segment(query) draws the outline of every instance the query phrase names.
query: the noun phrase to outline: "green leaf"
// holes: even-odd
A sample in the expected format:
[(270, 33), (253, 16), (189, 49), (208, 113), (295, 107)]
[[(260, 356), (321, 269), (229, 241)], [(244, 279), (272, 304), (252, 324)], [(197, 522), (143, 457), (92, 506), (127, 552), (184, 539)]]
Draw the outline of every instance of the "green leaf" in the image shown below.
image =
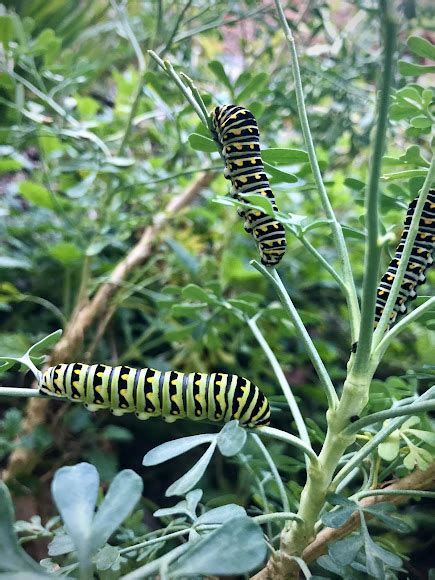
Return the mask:
[(196, 435), (182, 438), (164, 443), (152, 449), (144, 456), (142, 464), (147, 467), (160, 464), (184, 453), (201, 444), (213, 442), (216, 438), (216, 434), (206, 434), (202, 435)]
[(117, 568), (116, 564), (118, 563), (121, 557), (120, 551), (117, 547), (109, 545), (105, 545), (97, 554), (94, 559), (97, 570), (108, 570), (112, 568)]
[(268, 149), (263, 149), (261, 152), (261, 156), (264, 162), (271, 164), (284, 165), (288, 165), (301, 162), (308, 162), (308, 155), (305, 151), (297, 149), (275, 148), (270, 148)]
[(195, 527), (201, 524), (222, 524), (231, 519), (238, 517), (246, 517), (247, 515), (246, 511), (243, 507), (236, 504), (227, 504), (210, 510), (199, 516), (195, 522)]
[(54, 209), (53, 196), (47, 189), (39, 184), (33, 182), (28, 180), (23, 180), (18, 184), (18, 189), (22, 196), (30, 202), (38, 206), (39, 207), (43, 207), (49, 209)]
[[(259, 194), (244, 193), (240, 194), (243, 199), (257, 209), (259, 209), (265, 213), (265, 214), (272, 215), (274, 214), (274, 212), (270, 199), (266, 196)], [(243, 204), (240, 206), (243, 207)]]
[(213, 60), (208, 63), (209, 68), (220, 82), (226, 86), (226, 87), (231, 89), (231, 83), (225, 71), (223, 66), (220, 61)]
[(210, 445), (208, 449), (193, 467), (180, 478), (168, 487), (165, 493), (166, 497), (177, 495), (181, 496), (184, 495), (195, 486), (202, 477), (213, 455), (216, 445), (215, 439)]
[(89, 562), (91, 554), (90, 542), (92, 531), (92, 524), (97, 498), (99, 483), (99, 474), (94, 466), (84, 462), (73, 466), (63, 467), (56, 471), (51, 487), (53, 498), (64, 522), (65, 528), (73, 541), (77, 551), (78, 557), (81, 562)]
[(329, 556), (337, 563), (343, 566), (346, 566), (350, 564), (355, 560), (357, 555), (363, 544), (363, 540), (360, 534), (355, 534), (341, 540), (335, 541), (330, 544), (328, 549), (329, 551)]
[(217, 300), (215, 295), (210, 293), (199, 286), (195, 284), (189, 284), (182, 289), (182, 296), (187, 299), (191, 300), (195, 300), (209, 304), (215, 304)]
[(344, 181), (344, 185), (345, 185), (354, 191), (361, 192), (366, 187), (366, 183), (360, 180), (353, 178), (346, 178)]
[(435, 73), (435, 65), (421, 65), (408, 62), (409, 61), (399, 60), (399, 72), (404, 76), (419, 76), (423, 74), (430, 73)]
[(401, 180), (405, 180), (414, 177), (425, 177), (427, 174), (427, 170), (413, 169), (415, 170), (408, 170), (392, 173), (381, 175), (381, 179), (385, 181)]
[(21, 548), (14, 530), (14, 512), (11, 497), (7, 486), (0, 480), (0, 572), (7, 573), (10, 579), (13, 573), (17, 573), (17, 579), (21, 578), (25, 579), (27, 573), (32, 580), (46, 579), (49, 577), (44, 574), (44, 570)]
[(48, 548), (48, 556), (57, 556), (67, 554), (72, 552), (76, 549), (70, 536), (61, 530), (56, 530), (53, 540), (49, 543)]
[(408, 46), (412, 52), (421, 57), (426, 58), (431, 60), (435, 60), (435, 45), (428, 40), (417, 36), (410, 36), (407, 42)]
[(60, 338), (62, 334), (62, 329), (59, 329), (48, 335), (30, 347), (27, 353), (29, 356), (33, 356), (38, 353), (44, 352), (48, 350), (57, 343)]
[(399, 157), (399, 160), (405, 163), (412, 164), (412, 165), (429, 167), (429, 163), (421, 154), (419, 146), (415, 145), (411, 145), (413, 146), (408, 147), (405, 154)]
[(414, 429), (410, 428), (411, 429), (407, 429), (407, 433), (414, 435), (417, 438), (423, 441), (431, 446), (435, 446), (435, 433), (418, 429)]
[(386, 461), (390, 461), (394, 460), (397, 456), (399, 452), (400, 448), (400, 430), (396, 430), (387, 437), (387, 438), (382, 441), (378, 447), (378, 453), (380, 457)]
[(200, 310), (206, 306), (207, 306), (207, 303), (184, 303), (180, 304), (176, 304), (172, 306), (170, 311), (172, 316), (177, 317), (191, 316), (195, 312)]
[(19, 161), (15, 159), (5, 158), (1, 158), (0, 161), (0, 175), (7, 173), (12, 172), (19, 170), (22, 166), (23, 164)]
[(363, 511), (372, 515), (376, 517), (379, 521), (383, 523), (389, 528), (400, 533), (409, 533), (412, 531), (412, 527), (410, 525), (396, 517), (392, 517), (388, 514), (397, 512), (396, 506), (393, 504), (385, 502), (381, 502), (369, 507), (364, 507)]
[(83, 254), (82, 250), (73, 244), (66, 242), (60, 242), (53, 245), (48, 248), (48, 252), (50, 256), (57, 260), (61, 263), (65, 265), (69, 265), (76, 262), (82, 258)]
[(424, 128), (431, 127), (432, 125), (432, 121), (427, 117), (423, 115), (419, 115), (419, 116), (414, 117), (410, 120), (410, 124), (414, 127), (419, 128)]
[(295, 175), (278, 169), (265, 161), (264, 166), (266, 171), (273, 179), (273, 183), (295, 183), (299, 180)]
[(218, 448), (222, 455), (229, 457), (233, 456), (240, 452), (244, 446), (247, 438), (247, 431), (239, 425), (238, 421), (234, 420), (226, 424), (217, 435), (217, 442)]
[(265, 85), (268, 78), (268, 73), (261, 72), (252, 77), (247, 83), (237, 96), (237, 102), (241, 102), (245, 101), (250, 98), (252, 94), (258, 94), (259, 90)]
[(12, 40), (13, 36), (13, 23), (11, 15), (0, 15), (0, 41), (3, 45), (6, 52), (8, 44)]
[(262, 564), (266, 557), (267, 549), (260, 526), (251, 519), (246, 517), (238, 517), (228, 521), (217, 530), (209, 534), (204, 538), (194, 543), (192, 547), (175, 562), (171, 568), (171, 576), (177, 577), (194, 574), (207, 575), (230, 575), (245, 574), (258, 567)]
[(91, 553), (94, 553), (105, 544), (111, 535), (131, 513), (139, 500), (143, 489), (143, 482), (141, 477), (131, 470), (127, 469), (117, 474), (117, 475), (111, 483), (107, 493), (93, 520), (90, 541), (89, 539)]
[(356, 510), (358, 510), (358, 507), (355, 503), (354, 506), (344, 507), (336, 511), (332, 511), (322, 515), (321, 519), (326, 526), (334, 528), (338, 528), (345, 524)]
[(216, 144), (213, 140), (203, 136), (196, 133), (191, 133), (188, 138), (189, 144), (192, 149), (200, 151), (209, 152), (214, 152), (218, 149)]
[(6, 256), (0, 256), (0, 268), (4, 268), (11, 269), (15, 268), (22, 269), (31, 269), (32, 265), (31, 262), (25, 259), (21, 258), (18, 259)]
[(123, 427), (116, 425), (109, 425), (105, 427), (102, 433), (102, 439), (107, 440), (121, 442), (131, 441), (133, 438), (133, 434), (127, 429)]

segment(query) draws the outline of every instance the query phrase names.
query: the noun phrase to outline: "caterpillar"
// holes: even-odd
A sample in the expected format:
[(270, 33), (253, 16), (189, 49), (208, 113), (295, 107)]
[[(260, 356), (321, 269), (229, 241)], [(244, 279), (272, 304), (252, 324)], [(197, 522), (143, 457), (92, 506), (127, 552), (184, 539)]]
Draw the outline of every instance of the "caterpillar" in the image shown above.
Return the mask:
[[(394, 324), (398, 314), (406, 313), (408, 303), (417, 297), (416, 287), (426, 282), (426, 271), (433, 263), (432, 255), (435, 248), (435, 190), (431, 190), (428, 194), (419, 223), (419, 227), (406, 270), (394, 308), (390, 316), (389, 325)], [(418, 199), (418, 195), (408, 206), (403, 230), (399, 244), (385, 274), (383, 276), (377, 289), (377, 296), (375, 314), (375, 328), (381, 317), (397, 272), (405, 243)]]
[(140, 420), (160, 415), (169, 423), (181, 418), (227, 422), (234, 419), (246, 427), (270, 424), (270, 409), (268, 400), (258, 387), (245, 378), (230, 374), (218, 373), (209, 374), (197, 373), (186, 373), (174, 371), (163, 372), (150, 368), (136, 369), (125, 366), (113, 367), (101, 364), (90, 365), (79, 363), (57, 365), (49, 368), (43, 373), (39, 386), (40, 393), (51, 396), (65, 397), (74, 402), (83, 402), (89, 411), (108, 409), (116, 416), (134, 412)]
[[(243, 194), (247, 193), (264, 195), (269, 199), (274, 211), (278, 210), (274, 196), (265, 173), (260, 151), (259, 132), (255, 117), (250, 111), (242, 107), (233, 105), (217, 106), (211, 113), (211, 118), (214, 130), (212, 136), (221, 148), (225, 163), (225, 177), (231, 180), (232, 186), (232, 196), (239, 201), (244, 201)], [(274, 218), (259, 210), (238, 208), (238, 214), (245, 220), (244, 229), (253, 236), (258, 246), (262, 263), (267, 266), (274, 266), (279, 262), (285, 253), (286, 241), (284, 226)]]

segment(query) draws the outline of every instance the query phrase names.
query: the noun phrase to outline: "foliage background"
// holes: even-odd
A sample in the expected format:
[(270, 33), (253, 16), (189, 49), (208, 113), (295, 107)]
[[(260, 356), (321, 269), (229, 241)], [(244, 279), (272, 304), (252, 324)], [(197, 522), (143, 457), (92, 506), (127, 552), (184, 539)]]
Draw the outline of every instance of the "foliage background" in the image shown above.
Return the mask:
[[(308, 359), (267, 282), (248, 265), (256, 250), (233, 209), (215, 201), (229, 190), (217, 153), (200, 152), (189, 146), (189, 134), (202, 131), (192, 109), (145, 52), (151, 48), (190, 75), (206, 96), (207, 106), (232, 102), (246, 106), (256, 113), (264, 147), (303, 148), (288, 66), (288, 55), (269, 2), (188, 1), (184, 3), (133, 1), (118, 7), (104, 0), (89, 2), (28, 1), (3, 2), (3, 15), (14, 9), (13, 29), (0, 19), (0, 41), (13, 41), (13, 58), (3, 60), (0, 76), (0, 179), (2, 194), (0, 201), (0, 353), (20, 354), (41, 337), (69, 323), (78, 302), (86, 302), (169, 202), (195, 183), (204, 170), (210, 177), (191, 203), (172, 216), (152, 242), (152, 254), (130, 274), (87, 331), (77, 351), (69, 353), (71, 360), (154, 367), (163, 370), (234, 372), (249, 377), (265, 391), (274, 403), (273, 426), (289, 429), (273, 372), (250, 330), (239, 315), (262, 311), (259, 325), (286, 372), (315, 440), (324, 424), (325, 402)], [(293, 3), (285, 13), (297, 32), (307, 109), (328, 192), (348, 240), (355, 277), (361, 279), (363, 260), (362, 189), (366, 180), (369, 137), (374, 122), (375, 80), (380, 60), (379, 29), (372, 5), (361, 3)], [(215, 429), (211, 426), (187, 422), (140, 422), (128, 415), (116, 420), (104, 413), (92, 415), (79, 406), (51, 403), (44, 423), (17, 440), (25, 403), (1, 401), (0, 452), (3, 463), (17, 446), (33, 450), (34, 469), (13, 480), (18, 516), (26, 519), (37, 511), (44, 519), (53, 511), (47, 499), (47, 483), (58, 466), (84, 459), (96, 465), (106, 485), (121, 467), (132, 468), (144, 477), (146, 515), (167, 502), (162, 495), (168, 483), (184, 472), (183, 458), (151, 470), (141, 467), (143, 454), (161, 441)], [(335, 284), (294, 237), (288, 236), (288, 252), (279, 271), (337, 386), (343, 379), (350, 346), (348, 322)], [(387, 391), (402, 397), (429, 383), (435, 338), (430, 325), (415, 324), (389, 350), (375, 387), (372, 410), (380, 410)], [(306, 160), (276, 170), (271, 182), (281, 210), (294, 215), (295, 223), (307, 215), (313, 223), (309, 239), (330, 263), (335, 255)], [(203, 501), (208, 507), (229, 501), (262, 508), (249, 471), (218, 456), (205, 476)], [(382, 216), (392, 252), (400, 235), (403, 210), (421, 185), (420, 178), (385, 181), (382, 188)], [(424, 127), (405, 129), (399, 118), (392, 120), (385, 172), (395, 171), (394, 164), (410, 145), (427, 143)], [(399, 551), (412, 557), (409, 570), (423, 570), (431, 540), (428, 511), (418, 516), (419, 535), (406, 541), (391, 538)], [(401, 58), (411, 59), (404, 42), (410, 33), (435, 30), (429, 8), (408, 2), (403, 10), (398, 47)], [(302, 455), (289, 456), (279, 443), (268, 446), (292, 494), (297, 495), (304, 481)], [(1, 385), (24, 385), (31, 380), (16, 369), (1, 378)], [(247, 449), (253, 468), (266, 468), (255, 449)], [(199, 293), (192, 283), (206, 290), (208, 298)]]

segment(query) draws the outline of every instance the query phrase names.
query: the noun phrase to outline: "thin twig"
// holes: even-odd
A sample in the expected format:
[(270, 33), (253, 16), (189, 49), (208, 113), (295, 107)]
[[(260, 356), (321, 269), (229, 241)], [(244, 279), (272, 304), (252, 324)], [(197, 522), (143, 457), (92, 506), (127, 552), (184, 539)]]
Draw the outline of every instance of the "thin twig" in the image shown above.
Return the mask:
[(262, 442), (258, 435), (251, 433), (251, 435), (264, 457), (270, 469), (279, 491), (282, 505), (284, 511), (289, 513), (290, 507), (288, 497), (281, 478), (278, 471), (276, 466), (270, 454), (265, 446)]
[(308, 354), (326, 394), (329, 408), (334, 409), (338, 403), (338, 398), (330, 377), (301, 319), (276, 270), (272, 268), (272, 273), (269, 272), (267, 268), (255, 261), (251, 261), (251, 264), (268, 279), (272, 282), (278, 293), (282, 303), (295, 327), (299, 337), (303, 344)]

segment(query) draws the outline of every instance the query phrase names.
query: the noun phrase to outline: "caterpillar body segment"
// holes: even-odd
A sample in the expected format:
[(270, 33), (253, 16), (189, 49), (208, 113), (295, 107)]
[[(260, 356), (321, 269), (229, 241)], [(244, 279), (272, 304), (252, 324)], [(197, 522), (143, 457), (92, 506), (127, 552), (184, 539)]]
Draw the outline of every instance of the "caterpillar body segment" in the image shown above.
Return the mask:
[[(257, 123), (253, 114), (243, 107), (232, 105), (225, 105), (214, 109), (211, 113), (211, 117), (214, 129), (214, 139), (220, 145), (225, 161), (225, 166), (224, 176), (232, 182), (232, 196), (239, 201), (244, 201), (242, 194), (248, 193), (266, 196), (270, 201), (274, 211), (278, 211), (275, 199), (265, 172), (260, 152), (259, 133)], [(285, 230), (283, 225), (274, 218), (259, 210), (238, 208), (239, 216), (245, 220), (244, 227), (247, 232), (252, 234), (258, 246), (262, 264), (269, 266), (275, 266), (282, 258), (285, 252), (286, 246)]]
[(196, 420), (207, 419), (211, 421), (227, 422), (233, 419), (239, 420), (240, 424), (249, 427), (270, 424), (270, 407), (267, 399), (258, 387), (245, 378), (230, 374), (218, 373), (209, 374), (197, 373), (184, 373), (175, 371), (161, 372), (151, 368), (136, 369), (126, 366), (88, 365), (80, 363), (58, 364), (44, 372), (39, 388), (41, 393), (51, 396), (65, 397), (74, 402), (82, 402), (91, 411), (108, 408), (115, 416), (134, 412), (139, 419), (161, 416), (169, 423), (181, 418)]
[[(416, 298), (418, 286), (425, 283), (427, 270), (433, 263), (433, 252), (435, 248), (435, 190), (431, 190), (428, 194), (419, 223), (419, 227), (396, 302), (393, 311), (390, 316), (390, 325), (394, 324), (398, 314), (406, 314), (408, 303)], [(418, 195), (408, 206), (404, 227), (399, 244), (386, 272), (382, 278), (378, 287), (375, 315), (375, 326), (377, 325), (381, 317), (390, 293), (403, 253), (404, 244), (408, 236), (410, 226), (418, 199)]]

